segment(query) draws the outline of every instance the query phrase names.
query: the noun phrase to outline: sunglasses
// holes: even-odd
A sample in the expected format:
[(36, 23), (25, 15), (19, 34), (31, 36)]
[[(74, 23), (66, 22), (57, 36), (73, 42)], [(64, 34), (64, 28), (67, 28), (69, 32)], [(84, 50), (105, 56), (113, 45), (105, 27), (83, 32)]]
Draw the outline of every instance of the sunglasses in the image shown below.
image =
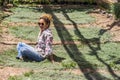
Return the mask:
[(41, 24), (43, 27), (44, 23), (42, 23), (38, 22), (39, 27)]

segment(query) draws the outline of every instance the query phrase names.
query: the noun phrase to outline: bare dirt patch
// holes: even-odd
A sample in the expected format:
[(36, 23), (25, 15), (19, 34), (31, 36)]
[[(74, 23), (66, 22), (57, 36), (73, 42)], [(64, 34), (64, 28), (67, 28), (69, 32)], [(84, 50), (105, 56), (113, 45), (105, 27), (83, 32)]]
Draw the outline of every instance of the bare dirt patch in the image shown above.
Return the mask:
[(110, 32), (112, 36), (112, 41), (119, 42), (120, 42), (120, 21), (115, 22), (114, 17), (108, 17), (108, 15), (102, 14), (92, 13), (91, 15), (96, 18), (96, 22), (91, 25), (93, 25), (98, 26), (105, 30)]
[(9, 76), (21, 75), (29, 70), (21, 68), (18, 68), (6, 67), (0, 66), (0, 80), (6, 80), (10, 77)]
[[(5, 42), (31, 42), (27, 40), (23, 40), (19, 38), (14, 37), (10, 32), (9, 34), (8, 27), (10, 26), (3, 26), (1, 25), (0, 27), (2, 27), (2, 33), (0, 35), (0, 42), (4, 41)], [(6, 50), (12, 48), (14, 46), (9, 45), (5, 45), (0, 43), (0, 53), (1, 53)]]

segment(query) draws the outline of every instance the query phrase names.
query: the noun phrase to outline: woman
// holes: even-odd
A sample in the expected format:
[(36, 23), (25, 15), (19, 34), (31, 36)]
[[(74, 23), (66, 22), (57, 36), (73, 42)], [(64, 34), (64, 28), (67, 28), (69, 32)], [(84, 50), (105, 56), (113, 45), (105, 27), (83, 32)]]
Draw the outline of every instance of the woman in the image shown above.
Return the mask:
[(38, 36), (38, 41), (36, 46), (35, 47), (34, 49), (33, 47), (21, 42), (19, 42), (17, 46), (18, 54), (16, 58), (19, 59), (24, 59), (28, 58), (26, 59), (30, 60), (39, 62), (42, 61), (47, 58), (50, 58), (53, 63), (52, 50), (52, 46), (53, 36), (51, 30), (49, 29), (51, 21), (52, 21), (52, 16), (49, 14), (44, 14), (44, 15), (40, 17), (38, 24), (40, 28), (40, 32)]

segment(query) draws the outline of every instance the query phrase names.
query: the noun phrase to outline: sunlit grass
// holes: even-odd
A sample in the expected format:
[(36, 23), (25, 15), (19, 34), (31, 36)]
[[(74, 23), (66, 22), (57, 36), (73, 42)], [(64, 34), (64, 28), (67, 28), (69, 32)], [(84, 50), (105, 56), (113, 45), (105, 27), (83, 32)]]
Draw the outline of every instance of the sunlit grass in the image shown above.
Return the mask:
[[(18, 60), (15, 59), (17, 52), (15, 48), (5, 51), (2, 55), (1, 53), (0, 61), (0, 65), (4, 66), (19, 67), (39, 70), (43, 69), (46, 70), (57, 70), (74, 69), (79, 69), (79, 67), (89, 68), (89, 66), (93, 66), (93, 68), (98, 69), (104, 69), (104, 70), (109, 67), (106, 66), (108, 65), (114, 70), (120, 70), (119, 61), (120, 57), (118, 56), (120, 52), (120, 45), (116, 43), (109, 42), (111, 37), (108, 31), (104, 35), (100, 34), (102, 35), (99, 34), (101, 29), (96, 27), (97, 28), (92, 27), (90, 28), (78, 28), (78, 30), (74, 29), (68, 29), (66, 30), (70, 33), (68, 34), (65, 32), (67, 31), (62, 31), (60, 30), (65, 38), (62, 40), (69, 41), (83, 41), (87, 39), (89, 40), (95, 38), (100, 38), (100, 42), (102, 42), (103, 38), (106, 42), (107, 43), (97, 43), (93, 41), (95, 43), (93, 44), (78, 44), (62, 46), (60, 45), (53, 45), (53, 53), (57, 56), (56, 59), (59, 63), (60, 64), (53, 64), (48, 60), (38, 63), (39, 62), (25, 62)], [(26, 30), (24, 26), (22, 27), (11, 27), (10, 30), (15, 36), (19, 36), (19, 38), (28, 39), (33, 40), (29, 37), (30, 38), (26, 38), (26, 36), (22, 37), (19, 35), (30, 35), (29, 33), (29, 32), (33, 33), (31, 35), (34, 36), (38, 34), (37, 30), (38, 31), (39, 31), (37, 27), (29, 27), (28, 26)], [(54, 27), (51, 27), (52, 32), (53, 32), (55, 42), (60, 40), (60, 35), (59, 37)], [(20, 79), (18, 78), (20, 78), (24, 80), (27, 77), (23, 76), (21, 77), (12, 77), (9, 79), (14, 78)], [(32, 79), (34, 74), (40, 74), (38, 73), (33, 73), (30, 77), (30, 74), (28, 78)], [(48, 74), (52, 74), (54, 72), (52, 71)], [(36, 79), (40, 78), (36, 76)], [(71, 35), (70, 38), (68, 35)], [(48, 79), (52, 79), (50, 78), (48, 77)], [(55, 78), (57, 77), (55, 76), (54, 76)], [(67, 51), (66, 49), (67, 46)], [(77, 65), (79, 64), (80, 66)], [(64, 73), (63, 75), (65, 75)], [(45, 77), (44, 79), (46, 79)], [(64, 79), (63, 77), (62, 79)], [(77, 53), (79, 54), (76, 54)]]
[(26, 26), (22, 27), (24, 26), (13, 26), (15, 27), (10, 27), (9, 31), (16, 37), (19, 38), (32, 41), (37, 41), (37, 37), (39, 32), (39, 27), (35, 27), (29, 26), (30, 27)]
[[(102, 49), (98, 50), (95, 51), (91, 49), (91, 48), (86, 45), (83, 46), (77, 45), (78, 50), (80, 51), (78, 52), (80, 53), (76, 54), (77, 51), (72, 50), (75, 49), (70, 47), (71, 46), (67, 46), (69, 50), (72, 54), (69, 54), (64, 48), (64, 47), (59, 45), (53, 46), (53, 53), (58, 57), (55, 57), (55, 59), (58, 63), (59, 61), (59, 67), (58, 65), (54, 65), (48, 60), (46, 60), (42, 62), (25, 62), (18, 60), (15, 59), (15, 58), (17, 54), (17, 50), (15, 48), (10, 50), (5, 51), (4, 53), (0, 54), (1, 58), (0, 56), (0, 65), (9, 66), (19, 67), (35, 69), (57, 69), (59, 70), (69, 68), (67, 69), (72, 68), (79, 68), (77, 67), (78, 65), (76, 64), (81, 64), (83, 61), (84, 63), (87, 67), (89, 67), (88, 63), (85, 61), (87, 61), (92, 65), (95, 67), (99, 68), (97, 69), (104, 68), (104, 70), (106, 66), (103, 62), (105, 62), (107, 64), (113, 68), (115, 70), (120, 70), (120, 67), (119, 62), (120, 56), (118, 56), (120, 52), (120, 45), (115, 43), (108, 43), (104, 44), (101, 44), (100, 48)], [(76, 58), (77, 62), (74, 61), (74, 58)], [(92, 45), (90, 46), (94, 48)], [(99, 59), (99, 58), (102, 59), (100, 60)], [(102, 60), (103, 61), (102, 63), (101, 61)], [(74, 48), (74, 45), (73, 46)]]
[(7, 18), (6, 17), (6, 21), (13, 22), (34, 22), (38, 21), (38, 20), (40, 16), (43, 12), (35, 12), (33, 9), (29, 8), (27, 8), (23, 7), (25, 8), (20, 7), (22, 8), (19, 7), (17, 8), (13, 8), (12, 10), (14, 14)]
[[(48, 60), (46, 59), (45, 61), (39, 62), (24, 62), (20, 60), (16, 60), (15, 58), (17, 55), (16, 45), (12, 48), (14, 49), (7, 50), (4, 52), (0, 54), (0, 66), (6, 66), (24, 68), (34, 70), (32, 71), (28, 72), (20, 76), (12, 76), (8, 79), (11, 80), (29, 80), (27, 79), (34, 80), (67, 80), (65, 79), (72, 80), (86, 80), (85, 76), (81, 75), (76, 75), (69, 72), (63, 72), (61, 71), (76, 69), (80, 70), (82, 69), (86, 69), (91, 67), (96, 70), (98, 69), (103, 70), (108, 70), (108, 65), (111, 69), (116, 70), (120, 70), (120, 55), (119, 57), (120, 49), (120, 44), (115, 43), (111, 42), (111, 35), (107, 32), (103, 33), (101, 32), (101, 28), (90, 26), (92, 27), (86, 28), (80, 28), (79, 26), (76, 28), (69, 28), (65, 30), (64, 27), (62, 26), (57, 28), (58, 32), (57, 31), (54, 27), (51, 27), (52, 33), (53, 31), (54, 41), (80, 41), (81, 43), (82, 44), (64, 45), (53, 45), (53, 52), (56, 56), (54, 58), (56, 62), (57, 63), (53, 64)], [(58, 11), (53, 10), (53, 12), (57, 17), (63, 24), (74, 24), (71, 22), (75, 22), (76, 24), (87, 23), (94, 21), (94, 18), (87, 14), (87, 10), (82, 9), (77, 9), (75, 10), (71, 9), (69, 10), (56, 10)], [(42, 9), (35, 8), (31, 7), (31, 8), (20, 7), (18, 8), (14, 8), (11, 10), (15, 13), (6, 19), (5, 21), (14, 22), (36, 22), (41, 14), (44, 13)], [(33, 26), (10, 26), (9, 28), (9, 32), (16, 37), (19, 38), (32, 41), (36, 41), (39, 31), (39, 27)], [(105, 75), (101, 74), (105, 77), (109, 78), (109, 80), (113, 80), (113, 78), (108, 74)], [(84, 43), (87, 39), (90, 43)], [(39, 72), (34, 72), (35, 69), (37, 71)], [(58, 33), (62, 33), (59, 36)], [(64, 16), (67, 15), (69, 16)], [(96, 73), (91, 73), (94, 74)]]
[[(0, 54), (0, 65), (3, 66), (17, 67), (29, 69), (36, 70), (39, 72), (26, 73), (21, 76), (12, 77), (9, 79), (14, 78), (18, 79), (23, 80), (27, 78), (32, 79), (35, 77), (36, 80), (50, 79), (52, 80), (54, 77), (55, 79), (57, 78), (59, 79), (60, 78), (64, 80), (66, 78), (65, 75), (69, 74), (72, 78), (73, 75), (77, 77), (73, 77), (74, 80), (79, 79), (86, 80), (82, 75), (80, 76), (68, 73), (63, 73), (60, 71), (63, 71), (67, 69), (79, 69), (79, 67), (89, 68), (89, 66), (93, 66), (93, 68), (101, 70), (105, 70), (109, 67), (106, 66), (108, 65), (114, 70), (120, 70), (120, 66), (119, 63), (115, 63), (119, 61), (120, 57), (120, 56), (118, 56), (120, 52), (120, 45), (115, 43), (108, 43), (106, 44), (101, 44), (101, 49), (97, 51), (97, 50), (95, 51), (91, 49), (86, 45), (83, 46), (77, 45), (77, 47), (81, 56), (77, 55), (75, 55), (77, 51), (72, 50), (75, 49), (70, 47), (71, 46), (66, 46), (68, 47), (70, 52), (72, 52), (72, 54), (69, 54), (63, 46), (59, 45), (57, 45), (53, 46), (53, 51), (56, 56), (57, 56), (56, 61), (60, 62), (58, 63), (53, 64), (48, 60), (46, 60), (42, 62), (25, 62), (18, 60), (15, 59), (17, 52), (15, 48), (14, 48), (10, 50), (5, 51), (4, 53)], [(78, 62), (74, 61), (73, 57), (69, 57), (73, 54), (76, 59), (77, 61)], [(108, 77), (111, 75), (105, 74), (107, 75), (102, 75), (107, 77), (111, 80), (115, 80)], [(44, 76), (49, 75), (47, 78), (38, 76), (36, 76), (41, 74), (41, 76)], [(60, 75), (58, 78), (57, 74), (61, 74), (61, 78)], [(54, 76), (52, 76), (52, 78), (49, 76), (54, 74)], [(82, 65), (80, 66), (76, 65), (78, 64)], [(103, 64), (106, 63), (107, 65)], [(96, 56), (97, 54), (98, 56), (98, 57)], [(89, 62), (90, 64), (87, 63)], [(74, 45), (73, 46), (74, 48)], [(47, 71), (49, 72), (46, 72)]]
[[(0, 65), (6, 66), (17, 67), (27, 68), (34, 69), (59, 69), (57, 70), (67, 68), (61, 65), (62, 60), (63, 61), (66, 60), (66, 57), (68, 61), (71, 61), (71, 59), (68, 55), (67, 53), (66, 55), (64, 48), (59, 46), (53, 46), (54, 50), (53, 53), (57, 56), (54, 57), (57, 62), (59, 62), (59, 64), (55, 64), (55, 65), (50, 62), (50, 61), (46, 59), (45, 61), (39, 62), (33, 62), (35, 61), (31, 62), (24, 62), (20, 60), (17, 60), (15, 57), (17, 56), (17, 52), (16, 48), (11, 49), (4, 52), (5, 53), (0, 54), (1, 55), (0, 60)], [(64, 50), (62, 51), (58, 50), (58, 48), (60, 49), (60, 48)], [(71, 68), (73, 67), (68, 67)]]
[(70, 80), (86, 80), (83, 75), (76, 75), (72, 73), (66, 71), (66, 72), (59, 71), (55, 70), (54, 71), (50, 70), (43, 71), (42, 69), (42, 71), (32, 74), (28, 77), (27, 77), (24, 75), (18, 77), (16, 76), (11, 77), (7, 80), (29, 80), (27, 79), (34, 80), (67, 80), (65, 79)]
[[(88, 10), (80, 8), (79, 8), (74, 10), (72, 9), (67, 9), (63, 10), (65, 9), (60, 9), (56, 10), (52, 9), (53, 13), (54, 14), (55, 14), (58, 19), (64, 24), (72, 24), (70, 20), (71, 20), (77, 23), (77, 24), (86, 23), (92, 22), (96, 20), (88, 14), (87, 13), (87, 12), (89, 9)], [(33, 7), (15, 7), (17, 8), (12, 8), (12, 10), (14, 14), (7, 18), (6, 17), (6, 21), (13, 22), (37, 22), (41, 14), (45, 13), (44, 10), (44, 9)], [(56, 22), (54, 23), (59, 23), (54, 19), (52, 19)], [(47, 12), (50, 13), (52, 12)], [(67, 18), (69, 17), (70, 19)], [(69, 16), (66, 16), (67, 15)]]
[[(64, 37), (66, 38), (63, 40), (68, 41), (73, 41), (71, 40), (76, 41), (81, 41), (83, 37), (86, 39), (90, 39), (97, 38), (101, 40), (98, 42), (106, 42), (111, 40), (111, 34), (110, 36), (109, 32), (104, 33), (103, 35), (99, 35), (101, 29), (96, 27), (95, 29), (94, 27), (88, 28), (79, 28), (78, 26), (78, 30), (73, 28), (72, 29), (68, 29), (66, 30), (70, 33), (68, 35), (68, 32), (67, 34), (65, 30), (59, 30), (62, 34), (63, 38)], [(37, 37), (40, 29), (38, 28), (40, 27), (24, 26), (13, 26), (12, 28), (12, 25), (9, 29), (9, 30), (15, 37), (28, 40), (35, 41), (37, 40)], [(54, 41), (58, 41), (62, 40), (62, 38), (61, 40), (59, 35), (58, 37), (58, 33), (54, 27), (50, 27), (51, 30), (53, 34), (54, 40)], [(67, 36), (69, 35), (72, 37)], [(59, 26), (58, 28), (60, 28)]]

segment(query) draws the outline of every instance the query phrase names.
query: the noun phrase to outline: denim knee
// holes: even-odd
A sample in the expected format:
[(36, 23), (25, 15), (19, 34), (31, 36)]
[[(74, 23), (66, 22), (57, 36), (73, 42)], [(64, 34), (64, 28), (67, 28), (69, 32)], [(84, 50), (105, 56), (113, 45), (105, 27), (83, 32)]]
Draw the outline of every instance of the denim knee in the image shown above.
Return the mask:
[(21, 45), (22, 47), (22, 42), (18, 42), (17, 46), (17, 50), (20, 50)]
[(21, 53), (24, 53), (28, 50), (26, 48), (22, 47), (20, 49)]

